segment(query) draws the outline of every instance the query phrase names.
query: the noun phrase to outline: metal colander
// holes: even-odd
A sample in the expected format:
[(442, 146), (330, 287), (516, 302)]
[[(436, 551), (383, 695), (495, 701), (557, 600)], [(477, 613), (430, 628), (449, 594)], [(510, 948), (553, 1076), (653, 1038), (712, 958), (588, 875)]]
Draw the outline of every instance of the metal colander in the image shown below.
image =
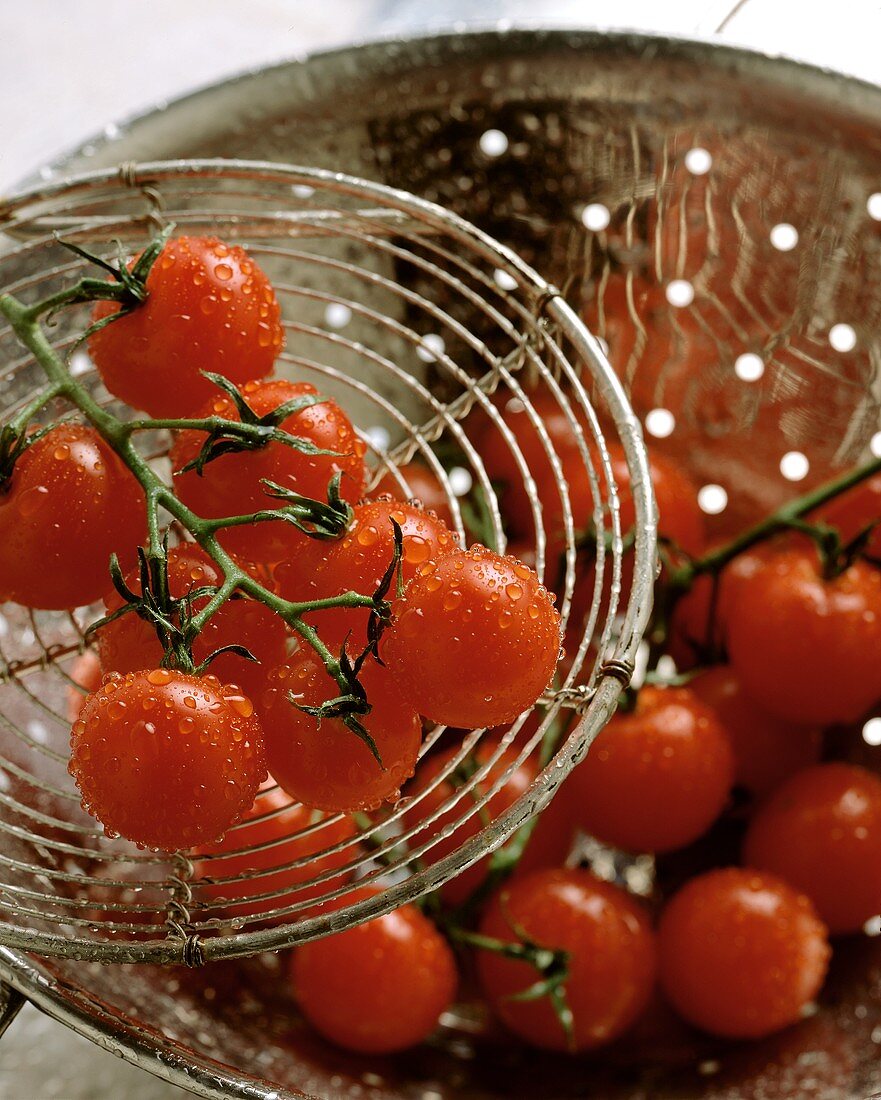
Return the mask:
[[(94, 143), (44, 174), (149, 157), (236, 156), (318, 164), (406, 188), (460, 214), (505, 243), (557, 286), (607, 350), (646, 428), (650, 446), (679, 458), (694, 477), (714, 537), (878, 446), (878, 287), (881, 280), (881, 90), (783, 60), (702, 43), (582, 31), (508, 31), (374, 44), (268, 70), (197, 94), (124, 127), (116, 141)], [(676, 1096), (747, 1100), (797, 1097), (848, 1100), (878, 1092), (877, 1044), (881, 1036), (878, 940), (867, 939), (840, 946), (819, 1011), (797, 1027), (758, 1043), (734, 1046), (661, 1023), (600, 1056), (567, 1060), (508, 1046), (466, 997), (430, 1044), (396, 1059), (371, 1060), (339, 1053), (302, 1029), (279, 982), (276, 956), (190, 971), (37, 961), (18, 950), (0, 954), (8, 979), (50, 1011), (151, 1070), (207, 1095), (421, 1098)], [(868, 746), (850, 746), (850, 755), (870, 763)]]

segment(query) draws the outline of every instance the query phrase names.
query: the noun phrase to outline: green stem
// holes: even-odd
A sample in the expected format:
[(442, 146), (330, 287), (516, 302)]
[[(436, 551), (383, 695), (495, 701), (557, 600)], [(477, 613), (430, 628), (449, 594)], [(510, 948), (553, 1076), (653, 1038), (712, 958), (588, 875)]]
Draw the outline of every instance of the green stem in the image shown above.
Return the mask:
[[(206, 429), (206, 420), (180, 420), (123, 422), (101, 407), (70, 373), (49, 342), (37, 321), (42, 313), (74, 301), (82, 301), (91, 283), (104, 289), (103, 298), (120, 299), (126, 288), (85, 279), (77, 286), (28, 308), (10, 295), (0, 295), (0, 311), (8, 320), (22, 345), (30, 351), (51, 383), (19, 415), (18, 419), (41, 408), (54, 397), (63, 397), (79, 410), (129, 468), (144, 490), (147, 500), (149, 543), (148, 556), (160, 561), (164, 551), (158, 511), (162, 508), (176, 520), (220, 567), (224, 580), (218, 591), (191, 621), (196, 634), (237, 590), (270, 607), (319, 654), (328, 672), (344, 692), (349, 686), (341, 671), (339, 662), (323, 643), (315, 629), (301, 619), (303, 614), (332, 607), (372, 607), (374, 598), (351, 591), (334, 598), (312, 601), (287, 601), (267, 589), (240, 567), (217, 540), (216, 531), (226, 525), (235, 525), (243, 517), (233, 517), (233, 523), (203, 519), (186, 506), (164, 483), (134, 446), (131, 437), (135, 432), (155, 427)], [(246, 436), (253, 426), (229, 421), (229, 425)], [(228, 422), (210, 417), (207, 423), (214, 419), (223, 427)]]
[(783, 505), (773, 513), (726, 544), (701, 558), (679, 567), (670, 578), (672, 586), (686, 591), (697, 575), (707, 573), (716, 574), (742, 552), (778, 533), (794, 526), (796, 521), (836, 497), (881, 471), (881, 456), (838, 477)]

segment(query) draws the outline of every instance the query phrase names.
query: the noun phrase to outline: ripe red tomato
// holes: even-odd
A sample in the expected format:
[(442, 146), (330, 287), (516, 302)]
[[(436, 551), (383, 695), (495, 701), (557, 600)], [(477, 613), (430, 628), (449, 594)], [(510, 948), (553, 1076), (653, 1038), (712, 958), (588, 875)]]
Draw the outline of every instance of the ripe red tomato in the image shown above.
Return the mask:
[(730, 661), (748, 694), (767, 712), (793, 722), (820, 725), (857, 720), (881, 695), (881, 572), (858, 560), (832, 581), (823, 579), (816, 549), (801, 541), (786, 541), (771, 549), (761, 568), (739, 590), (728, 617), (728, 644)]
[(733, 781), (734, 763), (731, 747), (717, 716), (687, 688), (666, 688), (647, 685), (640, 690), (633, 712), (618, 712), (599, 734), (584, 761), (568, 779), (576, 818), (581, 827), (602, 841), (630, 851), (665, 852), (685, 846), (704, 834), (723, 808)]
[[(491, 480), (500, 484), (499, 500), (507, 531), (514, 537), (531, 537), (534, 532), (533, 512), (514, 453), (500, 430), (488, 420), (479, 434), (478, 446), (485, 469)], [(534, 480), (540, 485), (554, 478), (553, 468), (540, 435), (523, 401), (513, 395), (507, 395), (499, 401), (501, 421), (511, 433)], [(540, 419), (555, 452), (574, 451), (568, 460), (573, 466), (581, 461), (573, 428), (564, 411), (552, 393), (545, 389), (538, 389), (527, 395), (532, 408)], [(585, 415), (573, 404), (573, 413), (586, 438), (592, 438)], [(538, 493), (543, 508), (548, 507), (548, 498)]]
[(795, 775), (775, 791), (754, 817), (744, 843), (744, 859), (749, 865), (775, 873), (809, 896), (832, 933), (858, 932), (867, 920), (881, 913), (881, 779), (862, 768), (838, 762), (814, 766)]
[[(881, 474), (877, 474), (830, 501), (820, 509), (816, 517), (837, 528), (843, 541), (851, 540), (870, 524), (881, 521)], [(881, 525), (875, 527), (864, 551), (874, 557), (881, 558)]]
[[(192, 647), (197, 664), (211, 653), (227, 645), (238, 644), (245, 646), (261, 663), (257, 664), (235, 654), (223, 654), (209, 666), (212, 674), (225, 683), (234, 683), (242, 687), (247, 695), (256, 697), (263, 689), (268, 671), (284, 660), (289, 632), (284, 622), (270, 608), (251, 599), (237, 598), (226, 603), (208, 622)], [(98, 650), (103, 670), (126, 673), (159, 666), (164, 654), (154, 626), (131, 611), (101, 629), (98, 638)], [(204, 550), (194, 543), (183, 543), (169, 549), (168, 556), (169, 591), (173, 598), (180, 599), (194, 589), (222, 584), (222, 572)], [(139, 571), (135, 570), (126, 579), (127, 586), (137, 594), (141, 593)], [(111, 612), (122, 606), (122, 598), (114, 591), (106, 599), (107, 612)], [(205, 597), (193, 603), (197, 612), (209, 599)]]
[(664, 991), (677, 1011), (690, 1023), (710, 1033), (733, 1038), (759, 1038), (797, 1021), (822, 986), (830, 955), (826, 931), (808, 899), (774, 876), (748, 869), (728, 868), (701, 875), (688, 882), (669, 902), (661, 918), (658, 939), (660, 978)]
[(766, 558), (767, 549), (761, 544), (740, 554), (723, 568), (715, 585), (711, 574), (701, 574), (696, 577), (692, 586), (675, 604), (670, 620), (667, 647), (679, 670), (686, 671), (717, 657), (724, 649), (730, 611), (738, 597), (738, 588), (741, 582), (749, 580), (762, 566)]
[(728, 665), (718, 665), (694, 677), (689, 683), (690, 690), (714, 711), (726, 734), (733, 750), (735, 767), (735, 782), (746, 788), (755, 796), (763, 797), (793, 773), (819, 761), (822, 745), (821, 731), (817, 728), (793, 725), (765, 713), (744, 692), (738, 674)]
[(551, 680), (560, 651), (559, 616), (553, 606), (553, 599), (532, 571), (514, 558), (500, 556), (478, 545), (466, 551), (457, 551), (423, 565), (395, 607), (393, 624), (383, 637), (382, 656), (408, 700), (422, 714), (436, 722), (468, 729), (507, 723), (532, 706)]
[[(565, 994), (574, 1018), (572, 1050), (596, 1048), (618, 1037), (636, 1020), (648, 1002), (655, 979), (655, 942), (648, 917), (640, 905), (625, 892), (583, 870), (543, 870), (505, 885), (489, 906), (479, 928), (482, 934), (507, 942), (518, 942), (521, 929), (538, 946), (570, 952)], [(487, 950), (478, 950), (476, 961), (480, 986), (494, 1013), (518, 1036), (533, 1045), (553, 1050), (567, 1050), (566, 1036), (548, 998), (526, 1001), (512, 999), (540, 980), (537, 970), (527, 962), (507, 958)]]
[(370, 659), (359, 676), (373, 710), (360, 720), (374, 740), (383, 765), (378, 763), (363, 740), (337, 718), (324, 718), (319, 725), (316, 718), (298, 709), (289, 698), (290, 693), (302, 704), (316, 706), (341, 694), (315, 652), (304, 649), (269, 674), (268, 687), (260, 701), (260, 712), (266, 732), (267, 755), (271, 772), (286, 792), (305, 805), (333, 813), (371, 809), (397, 797), (401, 786), (413, 773), (423, 734), (419, 718), (402, 697), (387, 671)]
[[(405, 585), (412, 580), (420, 566), (456, 549), (454, 536), (437, 517), (410, 504), (385, 498), (356, 505), (350, 527), (342, 539), (330, 542), (308, 540), (301, 553), (294, 552), (290, 558), (276, 567), (274, 574), (283, 596), (292, 600), (327, 598), (351, 591), (371, 596), (377, 589), (394, 556), (394, 537), (393, 520), (402, 527), (403, 546), (400, 568)], [(309, 618), (326, 643), (336, 650), (351, 631), (350, 651), (357, 652), (366, 645), (369, 611), (365, 608), (339, 608), (317, 612)], [(397, 580), (393, 580), (388, 596), (391, 600), (395, 597)]]
[[(221, 844), (200, 848), (199, 855), (213, 857), (196, 862), (196, 875), (210, 877), (214, 882), (201, 885), (200, 894), (223, 903), (223, 911), (229, 919), (257, 918), (269, 924), (310, 916), (316, 909), (299, 909), (294, 916), (265, 917), (270, 911), (316, 898), (344, 884), (350, 876), (346, 873), (315, 883), (316, 878), (346, 866), (356, 855), (356, 848), (350, 844), (336, 851), (332, 849), (355, 836), (356, 831), (351, 819), (342, 815), (328, 818), (295, 802), (270, 778), (239, 825), (227, 833)], [(281, 897), (259, 898), (254, 895), (282, 891)], [(235, 876), (247, 874), (247, 879), (234, 882)]]
[[(194, 470), (179, 472), (200, 452), (206, 433), (188, 430), (178, 434), (171, 451), (175, 487), (180, 499), (200, 515), (208, 518), (241, 515), (282, 506), (284, 502), (267, 496), (261, 479), (269, 479), (300, 495), (326, 501), (329, 482), (337, 472), (342, 472), (340, 491), (343, 498), (354, 503), (362, 495), (365, 473), (363, 459), (365, 448), (341, 407), (329, 399), (288, 416), (279, 427), (288, 433), (309, 440), (321, 449), (333, 451), (335, 455), (308, 455), (276, 441), (257, 450), (226, 454), (204, 466), (202, 477)], [(225, 547), (251, 561), (272, 563), (286, 557), (292, 546), (305, 537), (284, 521), (272, 521), (225, 530), (219, 535)], [(296, 398), (317, 393), (312, 385), (278, 379), (248, 382), (241, 389), (250, 407), (261, 416)], [(219, 394), (198, 415), (216, 415), (232, 420), (240, 419), (231, 399)]]
[(409, 495), (402, 490), (397, 480), (390, 472), (386, 473), (375, 488), (373, 495), (377, 497), (386, 494), (397, 500), (405, 500), (414, 502), (424, 511), (433, 512), (441, 522), (450, 527), (453, 527), (453, 518), (446, 491), (438, 478), (431, 469), (419, 462), (413, 462), (397, 468), (398, 472), (408, 486)]
[(17, 460), (9, 483), (0, 492), (0, 601), (11, 600), (33, 608), (68, 609), (94, 602), (110, 588), (109, 560), (114, 551), (125, 564), (134, 562), (136, 548), (146, 536), (146, 510), (144, 494), (135, 478), (93, 428), (74, 423), (60, 423), (30, 445)]
[(66, 689), (67, 713), (68, 720), (72, 725), (80, 715), (88, 695), (99, 689), (103, 676), (101, 666), (97, 654), (92, 650), (86, 650), (75, 659), (71, 668), (69, 675), (72, 682)]
[(139, 845), (169, 852), (217, 840), (246, 814), (266, 773), (262, 730), (249, 701), (235, 688), (224, 686), (213, 676), (198, 678), (162, 668), (122, 675), (110, 673), (97, 692), (88, 697), (79, 719), (72, 725), (70, 771), (81, 793), (83, 807), (103, 824), (109, 836), (121, 835)]
[[(426, 855), (432, 864), (460, 848), (468, 840), (510, 808), (533, 783), (540, 769), (532, 756), (517, 764), (518, 749), (511, 747), (503, 750), (486, 775), (450, 809), (440, 813), (427, 829), (416, 834), (413, 842), (420, 845), (430, 837), (439, 838)], [(482, 741), (459, 769), (437, 782), (461, 750), (455, 747), (430, 757), (421, 764), (417, 774), (404, 793), (409, 800), (421, 796), (404, 815), (404, 824), (409, 830), (442, 808), (468, 780), (474, 770), (487, 766), (499, 747), (494, 741)], [(520, 874), (543, 867), (561, 864), (569, 851), (573, 831), (561, 797), (557, 797), (541, 815), (517, 869)], [(444, 901), (453, 907), (462, 904), (480, 884), (487, 872), (491, 856), (486, 856), (440, 887)], [(447, 836), (443, 831), (471, 809), (479, 798), (481, 802), (509, 769), (513, 769), (498, 791), (486, 800), (480, 809)]]
[[(304, 1016), (322, 1036), (346, 1049), (366, 1053), (389, 1053), (405, 1049), (426, 1039), (436, 1028), (441, 1015), (450, 1005), (456, 992), (457, 974), (453, 953), (433, 924), (412, 904), (344, 931), (303, 945), (294, 952), (290, 970), (295, 997)], [(378, 891), (365, 889), (360, 894), (368, 897)]]
[[(203, 370), (222, 374), (238, 384), (268, 374), (285, 343), (278, 302), (268, 278), (242, 248), (225, 244), (217, 239), (185, 236), (168, 241), (146, 278), (147, 300), (127, 315), (103, 327), (89, 338), (89, 352), (108, 390), (128, 404), (159, 417), (191, 414), (218, 391), (199, 373)], [(92, 314), (96, 321), (120, 310), (117, 303), (99, 301)]]

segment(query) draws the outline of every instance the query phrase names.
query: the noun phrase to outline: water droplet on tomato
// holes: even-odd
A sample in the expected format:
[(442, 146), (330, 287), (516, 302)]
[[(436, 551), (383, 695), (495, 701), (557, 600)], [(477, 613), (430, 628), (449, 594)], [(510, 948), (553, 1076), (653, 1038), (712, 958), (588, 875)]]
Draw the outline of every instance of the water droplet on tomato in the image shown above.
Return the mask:
[(45, 486), (33, 486), (24, 491), (17, 499), (17, 510), (22, 517), (30, 517), (43, 508), (49, 501), (49, 489)]
[(523, 594), (523, 587), (519, 584), (512, 582), (506, 586), (505, 590), (510, 599), (516, 601), (520, 599)]
[(462, 592), (459, 590), (452, 590), (445, 594), (443, 601), (443, 608), (447, 611), (452, 611), (461, 603), (462, 597)]
[(178, 723), (178, 729), (181, 734), (186, 736), (192, 733), (196, 724), (194, 718), (187, 716), (180, 719)]
[(113, 699), (107, 707), (107, 714), (111, 721), (117, 721), (124, 717), (127, 711), (126, 705), (124, 701), (117, 699)]
[(379, 540), (379, 532), (373, 524), (360, 527), (355, 536), (357, 542), (360, 546), (367, 547), (376, 544)]
[(148, 672), (147, 677), (148, 682), (157, 686), (166, 685), (172, 681), (173, 677), (171, 672), (166, 669), (155, 669)]
[(244, 718), (248, 718), (252, 716), (254, 712), (253, 704), (245, 695), (230, 695), (226, 696), (227, 701), (234, 710)]
[(514, 621), (514, 616), (512, 612), (506, 609), (501, 612), (498, 619), (499, 627), (504, 630), (513, 625)]

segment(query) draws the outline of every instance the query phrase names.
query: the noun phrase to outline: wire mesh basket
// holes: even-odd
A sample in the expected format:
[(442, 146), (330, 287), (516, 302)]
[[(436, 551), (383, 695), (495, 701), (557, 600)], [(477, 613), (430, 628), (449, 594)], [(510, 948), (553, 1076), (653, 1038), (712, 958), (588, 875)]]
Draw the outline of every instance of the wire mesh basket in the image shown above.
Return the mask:
[[(423, 743), (423, 758), (439, 744), (455, 749), (424, 785), (385, 811), (350, 819), (316, 812), (292, 827), (290, 801), (270, 785), (251, 817), (234, 829), (221, 849), (200, 853), (154, 854), (108, 838), (83, 811), (66, 769), (70, 723), (90, 660), (83, 628), (101, 612), (42, 613), (7, 604), (3, 613), (0, 762), (6, 785), (0, 795), (0, 943), (41, 952), (100, 960), (198, 963), (286, 946), (375, 915), (431, 889), (495, 847), (548, 800), (607, 718), (630, 671), (649, 606), (653, 567), (654, 518), (640, 429), (601, 350), (558, 292), (509, 251), (454, 215), (399, 191), (327, 172), (244, 162), (190, 162), (123, 166), (17, 196), (0, 207), (2, 289), (26, 300), (45, 296), (81, 277), (87, 263), (60, 245), (59, 238), (86, 249), (136, 251), (159, 223), (243, 244), (271, 277), (282, 304), (287, 339), (279, 372), (312, 382), (350, 412), (369, 451), (374, 484), (392, 477), (399, 496), (412, 496), (406, 472), (418, 458), (443, 484), (457, 536), (464, 545), (463, 500), (480, 494), (485, 539), (503, 551), (506, 544), (496, 493), (473, 437), (489, 423), (499, 430), (521, 475), (534, 523), (534, 558), (542, 576), (556, 570), (530, 460), (501, 415), (511, 401), (529, 417), (558, 481), (567, 561), (560, 609), (566, 622), (573, 592), (576, 533), (593, 528), (597, 560), (594, 598), (564, 673), (542, 699), (536, 722), (526, 713), (502, 733), (429, 731)], [(596, 503), (592, 516), (573, 514), (558, 454), (532, 401), (536, 385), (554, 400), (578, 433), (584, 470)], [(625, 448), (637, 518), (635, 579), (621, 602), (622, 536), (616, 481), (606, 439)], [(6, 415), (14, 415), (40, 381), (39, 370), (6, 329), (0, 335), (5, 371), (0, 392)], [(53, 343), (102, 403), (110, 401), (77, 338), (89, 320), (81, 308), (68, 312), (52, 329)], [(499, 816), (485, 814), (486, 803), (528, 762), (536, 778), (516, 804)], [(161, 464), (169, 441), (158, 433), (148, 441), (153, 461)], [(450, 778), (467, 758), (480, 761), (466, 780), (450, 786)], [(550, 731), (565, 723), (566, 735), (549, 747)], [(368, 899), (356, 891), (367, 884), (383, 888)], [(230, 905), (230, 892), (248, 902)]]

